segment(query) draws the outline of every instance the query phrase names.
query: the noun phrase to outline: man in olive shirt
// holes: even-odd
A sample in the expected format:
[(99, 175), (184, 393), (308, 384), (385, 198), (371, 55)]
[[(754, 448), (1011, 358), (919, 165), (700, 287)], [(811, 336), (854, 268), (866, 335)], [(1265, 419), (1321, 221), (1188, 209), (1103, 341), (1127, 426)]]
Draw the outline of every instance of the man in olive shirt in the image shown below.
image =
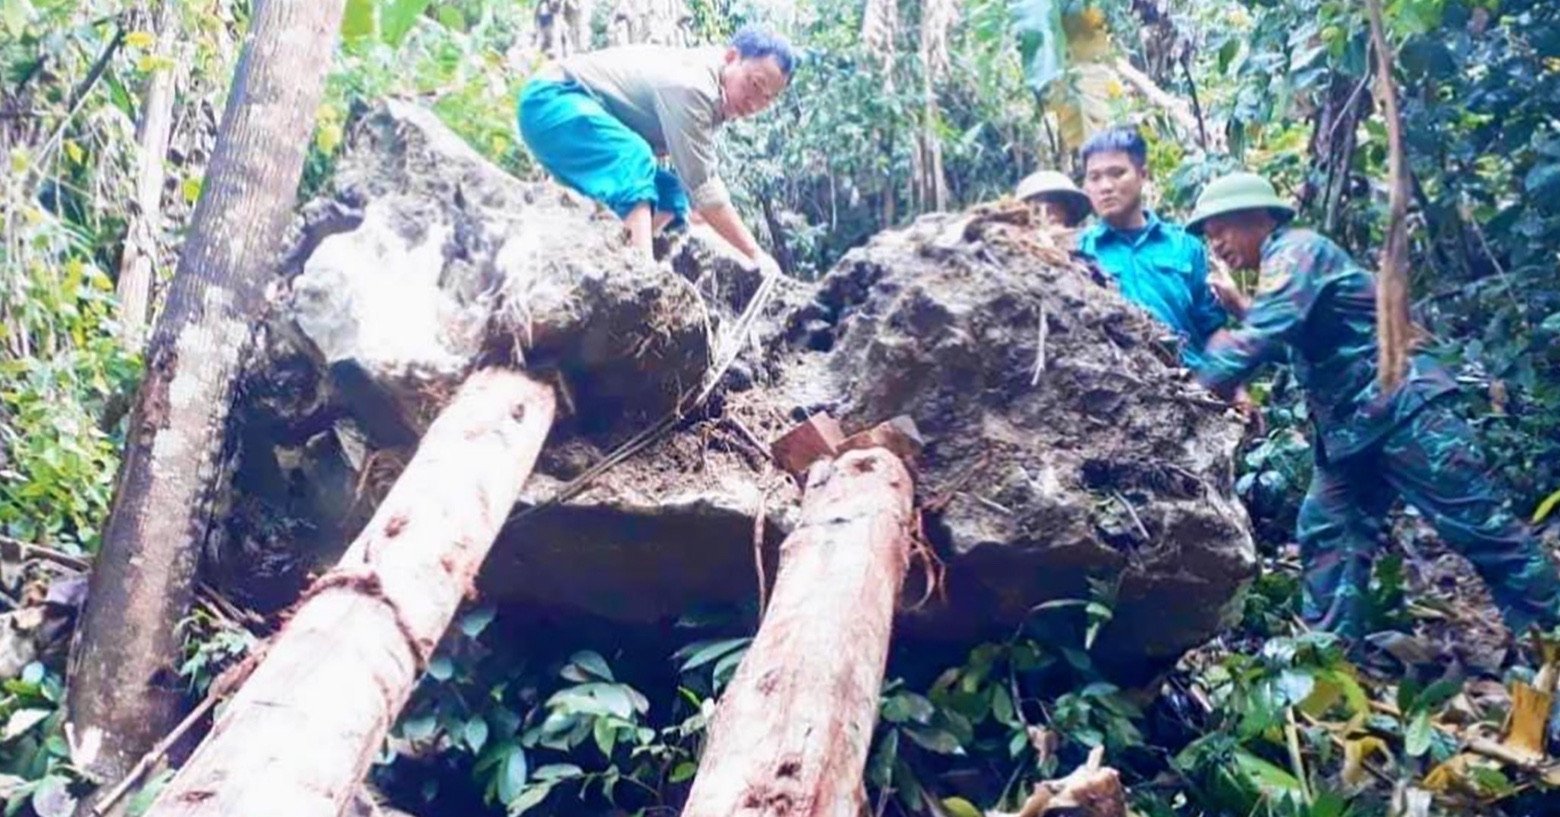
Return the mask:
[(1262, 176), (1236, 172), (1210, 182), (1199, 199), (1188, 229), (1207, 235), (1210, 247), (1233, 268), (1260, 270), (1256, 295), (1226, 299), (1226, 306), (1242, 323), (1238, 328), (1214, 332), (1195, 368), (1199, 381), (1226, 394), (1265, 364), (1288, 361), (1305, 392), (1314, 431), (1315, 470), (1296, 523), (1303, 570), (1303, 613), (1310, 625), (1356, 639), (1367, 634), (1368, 590), (1380, 532), (1393, 501), (1400, 496), (1418, 509), (1448, 544), (1464, 554), (1485, 581), (1515, 636), (1534, 626), (1551, 631), (1560, 621), (1560, 576), (1545, 549), (1502, 502), (1471, 428), (1446, 397), (1457, 388), (1451, 374), (1425, 354), (1415, 354), (1401, 384), (1383, 392), (1377, 377), (1376, 280), (1335, 243), (1312, 231), (1288, 226), (1295, 214)]
[[(544, 67), (523, 89), (518, 107), (521, 135), (543, 166), (563, 183), (608, 206), (626, 223), (634, 247), (648, 257), (654, 232), (685, 219), (691, 206), (715, 232), (764, 269), (774, 269), (772, 259), (762, 251), (732, 205), (727, 187), (716, 172), (715, 132), (727, 120), (756, 114), (769, 106), (787, 86), (796, 59), (788, 42), (774, 33), (751, 27), (740, 30), (726, 48), (680, 48), (651, 45), (626, 46), (582, 54)], [(660, 168), (656, 157), (669, 156), (672, 170)]]

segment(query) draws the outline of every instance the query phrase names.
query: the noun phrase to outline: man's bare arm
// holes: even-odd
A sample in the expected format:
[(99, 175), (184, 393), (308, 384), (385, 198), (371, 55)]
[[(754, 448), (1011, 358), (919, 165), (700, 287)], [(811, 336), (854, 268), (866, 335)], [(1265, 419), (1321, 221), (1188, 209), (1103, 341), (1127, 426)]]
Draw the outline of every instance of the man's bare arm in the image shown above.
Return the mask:
[(699, 209), (698, 212), (714, 231), (739, 251), (755, 262), (759, 262), (763, 253), (752, 234), (743, 222), (734, 207), (727, 202)]

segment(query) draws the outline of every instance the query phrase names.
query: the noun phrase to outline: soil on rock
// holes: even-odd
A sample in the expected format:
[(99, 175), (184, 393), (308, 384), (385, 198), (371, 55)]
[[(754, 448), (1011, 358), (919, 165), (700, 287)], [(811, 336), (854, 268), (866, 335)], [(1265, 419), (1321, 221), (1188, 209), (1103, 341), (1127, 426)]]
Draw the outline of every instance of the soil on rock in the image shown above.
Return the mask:
[[(289, 284), (241, 403), (240, 465), (227, 533), (207, 554), (221, 582), (264, 607), (285, 604), (311, 571), (334, 562), (412, 452), (421, 427), (468, 371), (489, 362), (518, 362), (554, 373), (563, 391), (563, 416), (480, 580), (486, 598), (527, 610), (657, 626), (699, 606), (752, 606), (756, 594), (755, 538), (764, 546), (766, 576), (796, 508), (795, 486), (766, 465), (767, 442), (813, 411), (832, 410), (853, 430), (905, 413), (915, 419), (928, 443), (917, 474), (928, 537), (948, 569), (941, 599), (904, 618), (904, 637), (954, 642), (1001, 633), (1032, 617), (1077, 613), (1033, 609), (1046, 601), (1088, 597), (1091, 577), (1113, 589), (1114, 617), (1096, 649), (1109, 667), (1137, 667), (1165, 662), (1217, 631), (1256, 564), (1247, 519), (1231, 495), (1231, 459), (1241, 430), (1233, 415), (1178, 370), (1158, 324), (1080, 268), (1014, 209), (928, 217), (854, 251), (815, 286), (786, 280), (740, 334), (738, 319), (763, 279), (698, 233), (673, 248), (669, 264), (630, 263), (616, 221), (555, 186), (521, 183), (487, 164), (422, 110), (391, 104), (361, 122), (331, 194), (305, 208), (283, 277)], [(742, 351), (707, 404), (683, 416), (675, 430), (556, 505), (548, 501), (634, 434), (668, 416), (738, 345)]]
[(911, 632), (962, 638), (1015, 626), (1045, 601), (1091, 598), (1090, 577), (1110, 585), (1114, 615), (1097, 642), (1105, 663), (1172, 660), (1226, 624), (1236, 592), (1255, 572), (1255, 552), (1245, 512), (1232, 496), (1232, 458), (1241, 430), (1228, 411), (1177, 368), (1160, 325), (1092, 278), (1014, 207), (990, 207), (967, 214), (926, 216), (906, 230), (885, 234), (847, 256), (821, 284), (815, 304), (796, 315), (775, 392), (799, 410), (830, 409), (849, 425), (864, 425), (903, 413), (914, 418), (928, 444), (919, 465), (919, 491), (932, 541), (948, 564), (945, 600), (910, 620)]

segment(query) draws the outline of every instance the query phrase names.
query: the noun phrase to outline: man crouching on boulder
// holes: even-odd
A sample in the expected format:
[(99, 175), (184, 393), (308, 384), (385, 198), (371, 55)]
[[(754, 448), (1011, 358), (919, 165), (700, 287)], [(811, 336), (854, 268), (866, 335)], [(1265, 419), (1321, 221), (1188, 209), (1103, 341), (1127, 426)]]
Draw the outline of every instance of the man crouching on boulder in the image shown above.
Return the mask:
[[(716, 172), (715, 132), (726, 120), (754, 115), (768, 107), (787, 86), (796, 58), (784, 37), (750, 26), (739, 31), (726, 48), (681, 48), (653, 45), (624, 46), (582, 54), (544, 66), (525, 86), (518, 105), (521, 136), (544, 168), (568, 186), (610, 207), (626, 224), (634, 248), (650, 258), (653, 234), (670, 224), (684, 222), (691, 205), (713, 230), (767, 272), (776, 269), (773, 260), (761, 249), (731, 203), (727, 188)], [(670, 156), (672, 171), (658, 167), (657, 156)]]
[(1303, 616), (1313, 626), (1356, 639), (1367, 635), (1367, 594), (1378, 536), (1393, 501), (1399, 496), (1418, 509), (1444, 539), (1470, 561), (1486, 583), (1516, 637), (1529, 627), (1552, 628), (1560, 621), (1560, 576), (1534, 536), (1503, 506), (1470, 427), (1446, 399), (1456, 386), (1449, 373), (1428, 357), (1416, 354), (1401, 385), (1383, 394), (1377, 381), (1376, 280), (1335, 243), (1313, 231), (1287, 226), (1295, 214), (1262, 176), (1238, 172), (1211, 182), (1200, 197), (1187, 229), (1205, 234), (1210, 248), (1234, 269), (1259, 269), (1256, 296), (1228, 298), (1224, 306), (1243, 322), (1238, 329), (1213, 333), (1195, 370), (1204, 385), (1227, 394), (1265, 363), (1288, 361), (1303, 388), (1314, 427), (1315, 472), (1296, 521), (1303, 571)]

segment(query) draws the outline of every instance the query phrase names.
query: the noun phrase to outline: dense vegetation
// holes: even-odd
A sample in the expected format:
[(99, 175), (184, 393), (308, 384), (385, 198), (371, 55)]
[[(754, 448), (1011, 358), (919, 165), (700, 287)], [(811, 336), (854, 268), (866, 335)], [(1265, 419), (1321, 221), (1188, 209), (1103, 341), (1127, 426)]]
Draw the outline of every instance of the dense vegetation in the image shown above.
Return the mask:
[[(1107, 121), (1138, 120), (1150, 137), (1159, 206), (1183, 214), (1210, 175), (1238, 165), (1265, 172), (1302, 203), (1302, 215), (1367, 260), (1378, 250), (1386, 210), (1386, 128), (1376, 111), (1364, 7), (1336, 0), (866, 0), (689, 0), (680, 20), (627, 20), (651, 5), (518, 0), (351, 0), (300, 198), (323, 183), (358, 109), (388, 94), (426, 103), (477, 149), (518, 175), (535, 173), (512, 127), (513, 100), (567, 6), (593, 13), (591, 37), (605, 43), (632, 29), (687, 41), (716, 40), (747, 20), (766, 20), (791, 33), (807, 53), (794, 85), (773, 112), (733, 127), (724, 144), (740, 201), (791, 274), (813, 277), (870, 234), (928, 211), (993, 199), (1034, 168), (1068, 166), (1082, 136)], [(1503, 714), (1467, 705), (1457, 682), (1372, 676), (1348, 664), (1329, 638), (1294, 630), (1295, 582), (1287, 545), (1309, 465), (1302, 407), (1283, 374), (1260, 388), (1268, 429), (1246, 447), (1238, 489), (1258, 521), (1268, 562), (1238, 629), (1188, 660), (1158, 696), (1115, 688), (1094, 673), (1087, 647), (1110, 612), (1110, 587), (1061, 606), (1082, 616), (974, 647), (953, 667), (896, 657), (906, 678), (890, 683), (869, 768), (877, 813), (931, 814), (1014, 807), (1028, 781), (1068, 768), (1096, 744), (1127, 774), (1144, 814), (1382, 815), (1401, 786), (1438, 787), (1447, 813), (1548, 813), (1543, 784), (1533, 775), (1493, 765), (1443, 764), (1457, 753), (1454, 724)], [(139, 351), (127, 340), (114, 292), (130, 222), (146, 87), (159, 71), (174, 78), (173, 131), (154, 256), (165, 281), (195, 200), (252, 0), (0, 0), (0, 145), (9, 168), (0, 186), (0, 537), (90, 559), (112, 494), (126, 406), (139, 378)], [(1560, 4), (1539, 0), (1397, 0), (1386, 5), (1413, 174), (1412, 246), (1415, 311), (1466, 385), (1473, 414), (1521, 514), (1544, 524), (1560, 495)], [(555, 653), (516, 654), (515, 624), (481, 608), (467, 614), (435, 663), (375, 775), (411, 811), (463, 813), (672, 810), (687, 787), (710, 704), (747, 645), (741, 616), (690, 615), (683, 648), (623, 647), (606, 634), (582, 632)], [(62, 666), (37, 660), (6, 681), (0, 699), (0, 786), (13, 813), (61, 814), (78, 779), (57, 722)], [(250, 641), (201, 615), (191, 621), (188, 673), (195, 692)], [(1402, 559), (1378, 566), (1379, 626), (1405, 629)], [(1171, 111), (1117, 67), (1123, 58), (1179, 104)]]

